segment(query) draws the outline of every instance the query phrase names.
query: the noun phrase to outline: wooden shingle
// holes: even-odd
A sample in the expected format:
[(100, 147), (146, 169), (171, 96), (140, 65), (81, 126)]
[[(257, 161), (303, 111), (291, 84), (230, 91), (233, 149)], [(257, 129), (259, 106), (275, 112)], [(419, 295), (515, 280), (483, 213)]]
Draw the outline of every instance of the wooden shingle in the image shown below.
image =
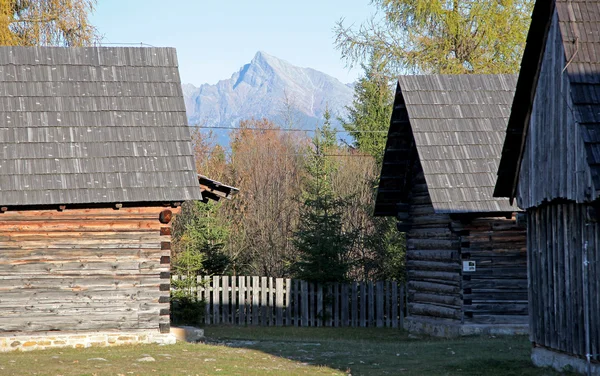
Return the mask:
[[(513, 75), (431, 75), (427, 76), (403, 76), (399, 78), (396, 103), (388, 136), (375, 215), (395, 215), (394, 205), (406, 195), (409, 189), (404, 180), (412, 163), (408, 159), (417, 158), (422, 167), (433, 206), (437, 213), (500, 212), (511, 212), (517, 209), (505, 200), (493, 198), (493, 191), (499, 159), (517, 78)], [(407, 152), (401, 158), (393, 146), (408, 138), (417, 155)], [(402, 112), (409, 118), (405, 122), (399, 121)]]
[(0, 47), (0, 205), (7, 206), (157, 202), (166, 203), (194, 199), (202, 199), (196, 173), (181, 87), (175, 50), (171, 48), (118, 48)]

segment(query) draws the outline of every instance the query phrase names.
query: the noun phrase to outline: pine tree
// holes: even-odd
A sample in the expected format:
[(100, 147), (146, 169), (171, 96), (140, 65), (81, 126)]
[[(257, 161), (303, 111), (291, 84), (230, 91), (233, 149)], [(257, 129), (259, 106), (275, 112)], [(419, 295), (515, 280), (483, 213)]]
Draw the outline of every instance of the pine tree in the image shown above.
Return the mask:
[[(390, 85), (390, 75), (387, 71), (383, 60), (376, 54), (372, 54), (368, 65), (363, 64), (364, 76), (359, 79), (355, 86), (354, 100), (352, 106), (348, 107), (348, 119), (342, 119), (342, 123), (353, 139), (355, 147), (360, 151), (374, 157), (379, 172), (381, 170), (393, 105), (393, 97)], [(371, 217), (369, 231), (364, 231), (359, 239), (361, 248), (369, 251), (364, 253), (369, 255), (369, 266), (372, 272), (372, 276), (379, 279), (394, 280), (404, 280), (405, 236), (396, 231), (396, 222), (395, 218), (379, 217)], [(373, 189), (371, 198), (364, 209), (370, 213), (374, 211), (376, 190)], [(375, 176), (372, 181), (368, 182), (374, 188), (378, 185), (378, 180)]]
[(209, 275), (217, 275), (224, 274), (229, 264), (229, 259), (223, 250), (229, 234), (229, 230), (226, 224), (221, 223), (218, 213), (221, 203), (209, 202), (205, 203), (197, 202), (185, 202), (181, 215), (177, 216), (176, 222), (174, 226), (174, 254), (172, 267), (176, 274), (187, 275), (191, 273)]
[(342, 213), (345, 203), (343, 199), (335, 197), (331, 182), (331, 177), (336, 167), (335, 161), (327, 155), (335, 152), (336, 146), (335, 133), (331, 126), (330, 114), (326, 110), (325, 117), (325, 122), (322, 128), (318, 129), (312, 141), (312, 147), (306, 168), (308, 175), (303, 196), (304, 205), (300, 215), (300, 222), (298, 230), (294, 234), (294, 244), (300, 254), (299, 260), (295, 263), (294, 269), (296, 277), (310, 282), (321, 283), (341, 282), (346, 280), (349, 267), (348, 262), (345, 257), (349, 250), (352, 234), (343, 233)]
[(371, 56), (368, 66), (363, 63), (364, 76), (359, 79), (354, 88), (354, 99), (352, 105), (347, 107), (348, 115), (347, 119), (340, 119), (345, 130), (349, 132), (354, 141), (354, 146), (362, 152), (374, 156), (378, 166), (381, 167), (387, 136), (393, 104), (393, 98), (390, 86), (390, 79), (381, 60), (375, 56)]

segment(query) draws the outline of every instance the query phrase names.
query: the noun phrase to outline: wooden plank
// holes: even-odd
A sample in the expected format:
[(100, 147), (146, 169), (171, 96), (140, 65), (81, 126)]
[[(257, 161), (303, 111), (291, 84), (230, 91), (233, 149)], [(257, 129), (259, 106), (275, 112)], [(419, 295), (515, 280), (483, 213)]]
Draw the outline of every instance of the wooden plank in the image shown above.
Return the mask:
[(362, 327), (366, 327), (367, 325), (367, 302), (366, 298), (367, 290), (367, 284), (364, 280), (360, 284), (360, 326)]
[(317, 302), (317, 326), (321, 327), (324, 323), (323, 316), (324, 313), (323, 310), (323, 288), (322, 284), (319, 284), (317, 288), (317, 298), (316, 296)]
[[(283, 326), (283, 320), (284, 298), (284, 278), (276, 278), (276, 326)], [(286, 295), (289, 299), (290, 294), (288, 292)], [(287, 323), (289, 326), (289, 321)], [(289, 279), (288, 282), (289, 284)]]
[(392, 322), (391, 324), (392, 316), (391, 293), (391, 282), (389, 281), (385, 281), (384, 290), (384, 299), (385, 325), (387, 328), (392, 327)]
[[(574, 216), (574, 209), (573, 205), (567, 205), (566, 209), (568, 211), (565, 216), (564, 221), (565, 229), (567, 229), (565, 233), (565, 272), (566, 276), (565, 281), (565, 289), (567, 293), (565, 303), (564, 301), (566, 312), (566, 326), (565, 330), (567, 338), (565, 352), (573, 353), (574, 342), (573, 341), (573, 322), (575, 319), (571, 307), (574, 305), (573, 300), (574, 296), (572, 293), (576, 287), (571, 284), (573, 269), (571, 259), (572, 259), (571, 252), (573, 252), (573, 245), (571, 232), (572, 226), (572, 219)], [(536, 335), (540, 332), (542, 328), (536, 325)], [(537, 315), (534, 315), (536, 318), (540, 316), (539, 310)], [(533, 270), (536, 274), (537, 276), (537, 270)], [(534, 261), (534, 266), (536, 265), (536, 261)]]
[(285, 279), (285, 298), (284, 296), (285, 302), (285, 320), (286, 318), (285, 325), (288, 326), (292, 326), (291, 316), (292, 312), (292, 280), (288, 278), (289, 279)]
[(400, 328), (404, 328), (404, 322), (406, 307), (406, 285), (402, 284), (399, 289), (399, 306), (400, 320), (399, 324)]
[(229, 280), (229, 276), (221, 276), (222, 284), (222, 323), (231, 324), (229, 316), (230, 308), (230, 303)]
[(232, 325), (237, 325), (238, 323), (237, 318), (238, 320), (238, 294), (237, 285), (238, 277), (236, 276), (232, 276), (231, 279), (231, 308), (230, 321)]
[(260, 305), (259, 296), (260, 298), (259, 291), (259, 285), (260, 277), (254, 275), (252, 278), (252, 288), (251, 286), (252, 292), (252, 325), (259, 325), (259, 313)]
[(260, 317), (260, 322), (262, 326), (268, 326), (267, 313), (267, 303), (268, 299), (267, 297), (268, 293), (267, 282), (267, 277), (260, 277), (260, 286), (258, 290), (260, 295), (260, 303), (261, 307), (260, 312), (261, 312)]
[(301, 281), (301, 326), (308, 326), (308, 304), (309, 306), (308, 299), (308, 283), (305, 281)]
[(398, 328), (399, 319), (398, 300), (398, 285), (396, 281), (392, 281), (391, 284), (391, 327), (394, 328)]
[(213, 284), (212, 288), (213, 298), (213, 303), (212, 307), (213, 309), (213, 313), (212, 324), (220, 324), (220, 303), (221, 305), (220, 296), (220, 276), (213, 276)]
[(332, 284), (327, 284), (326, 286), (327, 290), (326, 309), (326, 324), (329, 328), (333, 326), (333, 296), (334, 290)]
[(268, 325), (272, 326), (276, 326), (276, 321), (275, 323), (276, 315), (277, 314), (273, 312), (280, 306), (275, 302), (276, 297), (275, 284), (273, 277), (268, 277), (268, 289), (269, 291), (267, 295), (267, 315)]
[(376, 292), (375, 296), (376, 304), (376, 327), (384, 327), (384, 294), (383, 281), (377, 281), (376, 284)]
[[(556, 288), (558, 292), (558, 302), (562, 302), (566, 301), (565, 283), (564, 282), (566, 277), (565, 274), (565, 231), (563, 215), (564, 205), (557, 205), (556, 212), (556, 217), (554, 225), (554, 229), (558, 234), (556, 247), (558, 252), (556, 261), (557, 267), (557, 274), (555, 277)], [(566, 318), (565, 311), (560, 303), (557, 318), (558, 318), (557, 327), (562, 328), (558, 334), (558, 349), (566, 349), (566, 334), (564, 328), (566, 328)], [(530, 318), (532, 314), (531, 305), (530, 307)]]
[(212, 295), (211, 278), (207, 276), (204, 278), (205, 294), (206, 298), (205, 311), (205, 323), (208, 325), (212, 324), (211, 315), (212, 311), (211, 306), (212, 308)]
[(348, 327), (349, 325), (349, 317), (348, 313), (350, 307), (349, 306), (349, 302), (348, 298), (349, 294), (349, 284), (345, 283), (341, 285), (341, 326)]
[(307, 282), (307, 289), (308, 311), (308, 319), (307, 326), (314, 326), (314, 308), (313, 294), (314, 284), (309, 282), (308, 284)]
[(368, 326), (371, 327), (375, 326), (376, 322), (375, 313), (375, 300), (374, 285), (372, 281), (368, 281), (368, 293), (367, 297), (368, 303), (367, 301), (368, 307)]
[[(591, 296), (599, 296), (600, 292), (600, 229), (597, 222), (593, 226), (594, 242), (592, 248), (592, 255), (590, 259), (593, 273), (590, 279), (593, 281), (591, 285)], [(592, 353), (596, 354), (593, 359), (597, 361), (600, 360), (600, 318), (596, 315), (591, 314), (592, 325), (590, 329), (592, 337)], [(592, 312), (600, 312), (600, 299), (592, 299)]]
[(301, 281), (299, 280), (293, 280), (293, 303), (294, 307), (293, 312), (294, 324), (299, 327), (301, 325), (301, 321), (300, 317), (301, 313), (300, 303), (301, 299), (301, 290), (300, 285)]
[(238, 279), (238, 317), (238, 325), (247, 325), (246, 318), (246, 278), (243, 276), (239, 276)]
[(332, 311), (333, 319), (333, 326), (338, 327), (340, 326), (340, 316), (339, 312), (340, 306), (340, 291), (339, 293), (340, 288), (339, 283), (336, 282), (332, 284), (333, 290), (333, 307)]
[(351, 321), (350, 325), (353, 327), (358, 327), (359, 322), (358, 317), (358, 290), (357, 281), (356, 283), (355, 281), (351, 283)]

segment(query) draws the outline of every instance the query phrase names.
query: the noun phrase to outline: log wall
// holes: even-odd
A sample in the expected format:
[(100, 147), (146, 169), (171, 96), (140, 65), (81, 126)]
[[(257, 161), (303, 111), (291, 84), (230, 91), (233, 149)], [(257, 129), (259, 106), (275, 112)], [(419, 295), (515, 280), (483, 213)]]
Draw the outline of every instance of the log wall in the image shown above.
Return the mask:
[[(505, 217), (486, 217), (476, 218), (462, 225), (461, 248), (461, 257), (463, 261), (476, 261), (476, 272), (463, 272), (462, 284), (463, 296), (464, 319), (465, 323), (481, 324), (527, 324), (528, 320), (527, 274), (526, 227), (517, 225), (516, 216), (509, 219)], [(461, 224), (455, 222), (453, 227), (457, 229)]]
[(161, 207), (146, 208), (96, 209), (69, 209), (62, 211), (43, 210), (33, 211), (8, 211), (0, 214), (0, 332), (22, 332), (151, 329), (168, 333), (169, 322), (170, 227), (159, 222), (159, 214), (165, 209)]
[[(457, 324), (528, 324), (526, 228), (517, 225), (515, 217), (477, 217), (472, 213), (451, 215), (435, 213), (421, 167), (417, 162), (411, 184), (411, 192), (408, 205), (398, 205), (398, 216), (401, 226), (405, 225), (407, 217), (410, 225), (407, 235), (407, 302), (408, 314), (412, 317), (433, 318), (455, 320)], [(463, 272), (462, 261), (476, 261), (476, 272)], [(401, 212), (404, 207), (408, 212)]]
[(407, 248), (406, 255), (407, 259), (408, 297), (407, 302), (408, 314), (413, 317), (439, 318), (457, 320), (462, 320), (462, 305), (460, 247), (460, 237), (451, 231), (450, 226), (452, 221), (448, 214), (435, 214), (422, 170), (417, 162), (412, 182), (409, 212), (411, 228), (407, 235)]
[[(585, 358), (586, 352), (586, 335), (585, 324), (587, 311), (589, 318), (590, 353), (593, 360), (600, 361), (600, 303), (600, 227), (593, 209), (585, 205), (572, 203), (552, 203), (528, 210), (528, 264), (530, 279), (529, 287), (530, 321), (530, 336), (534, 345)], [(588, 264), (584, 264), (584, 256), (587, 252)]]

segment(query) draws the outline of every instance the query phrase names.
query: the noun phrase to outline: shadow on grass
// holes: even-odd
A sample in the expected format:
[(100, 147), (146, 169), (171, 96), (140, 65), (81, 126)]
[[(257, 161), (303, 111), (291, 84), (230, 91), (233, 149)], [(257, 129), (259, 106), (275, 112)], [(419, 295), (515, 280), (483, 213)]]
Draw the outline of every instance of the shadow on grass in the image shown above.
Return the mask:
[(412, 338), (406, 332), (396, 329), (340, 328), (270, 328), (210, 326), (206, 328), (206, 336), (209, 343), (216, 343), (231, 347), (256, 350), (304, 364), (319, 365), (355, 375), (481, 375), (492, 376), (521, 375), (528, 376), (561, 374), (551, 370), (534, 367), (530, 360), (530, 344), (525, 336), (507, 337), (470, 337), (446, 340), (426, 337)]

